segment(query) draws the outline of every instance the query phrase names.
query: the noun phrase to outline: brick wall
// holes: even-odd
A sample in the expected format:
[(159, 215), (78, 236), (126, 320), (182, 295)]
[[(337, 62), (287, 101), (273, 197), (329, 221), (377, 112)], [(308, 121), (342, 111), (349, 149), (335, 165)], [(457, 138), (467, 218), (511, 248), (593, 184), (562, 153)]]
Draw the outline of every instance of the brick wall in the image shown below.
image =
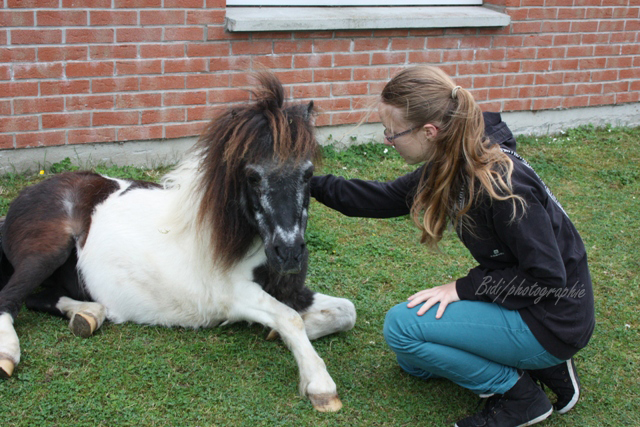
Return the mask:
[(503, 29), (374, 30), (232, 34), (224, 32), (225, 0), (0, 0), (0, 149), (196, 136), (217, 107), (247, 100), (248, 93), (234, 89), (248, 85), (246, 72), (260, 64), (273, 69), (286, 87), (290, 98), (313, 101), (326, 111), (318, 118), (318, 125), (336, 125), (358, 122), (368, 103), (400, 67), (420, 63), (439, 64), (463, 86), (471, 89), (483, 108), (496, 111), (539, 110), (640, 102), (640, 7), (636, 0), (490, 0), (511, 16), (513, 24)]

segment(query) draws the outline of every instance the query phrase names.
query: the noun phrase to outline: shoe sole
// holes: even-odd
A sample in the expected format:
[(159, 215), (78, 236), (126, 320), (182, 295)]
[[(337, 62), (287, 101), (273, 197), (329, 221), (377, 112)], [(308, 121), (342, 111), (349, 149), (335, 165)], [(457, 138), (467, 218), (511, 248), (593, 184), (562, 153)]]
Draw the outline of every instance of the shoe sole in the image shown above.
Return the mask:
[(575, 368), (571, 359), (566, 362), (568, 365), (568, 370), (571, 381), (574, 388), (576, 392), (570, 401), (562, 408), (556, 410), (557, 413), (561, 415), (566, 413), (572, 409), (576, 404), (580, 396), (580, 387), (577, 380), (575, 373)]

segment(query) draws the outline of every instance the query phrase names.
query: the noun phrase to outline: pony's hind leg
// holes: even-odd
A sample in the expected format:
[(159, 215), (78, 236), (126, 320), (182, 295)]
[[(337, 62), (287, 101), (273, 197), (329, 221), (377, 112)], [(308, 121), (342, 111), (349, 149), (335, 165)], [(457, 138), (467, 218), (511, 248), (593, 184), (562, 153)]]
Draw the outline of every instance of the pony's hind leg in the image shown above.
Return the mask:
[(70, 319), (69, 328), (74, 335), (85, 338), (90, 337), (98, 329), (102, 326), (106, 317), (106, 309), (102, 304), (94, 302), (87, 302), (77, 301), (67, 297), (61, 297), (55, 307), (66, 315)]
[(305, 325), (305, 329), (308, 337), (312, 340), (331, 334), (352, 329), (354, 327), (356, 319), (356, 312), (354, 304), (347, 299), (334, 297), (319, 293), (314, 293), (314, 297), (313, 304), (305, 310), (300, 313)]

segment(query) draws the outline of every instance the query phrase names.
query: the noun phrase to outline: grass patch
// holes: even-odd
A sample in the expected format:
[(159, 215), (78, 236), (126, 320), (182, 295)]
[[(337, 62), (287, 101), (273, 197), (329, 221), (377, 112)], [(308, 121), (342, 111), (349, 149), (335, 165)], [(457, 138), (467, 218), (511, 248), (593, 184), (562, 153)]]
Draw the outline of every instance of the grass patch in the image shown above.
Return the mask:
[[(385, 311), (417, 290), (449, 282), (474, 267), (474, 261), (452, 232), (444, 238), (441, 253), (432, 253), (418, 243), (418, 231), (407, 217), (385, 220), (347, 218), (313, 201), (307, 237), (311, 255), (308, 285), (317, 291), (350, 298), (358, 309), (358, 321), (354, 330), (317, 340), (314, 344), (338, 386), (345, 407), (338, 414), (316, 414), (307, 400), (297, 395), (297, 369), (292, 356), (281, 342), (265, 342), (266, 331), (260, 326), (241, 324), (206, 330), (170, 329), (130, 324), (118, 325), (107, 323), (92, 339), (73, 338), (62, 319), (23, 310), (16, 324), (22, 347), (22, 361), (11, 380), (0, 382), (0, 426), (57, 425), (134, 425), (155, 426), (176, 425), (349, 426), (450, 425), (475, 409), (475, 395), (443, 379), (425, 382), (402, 373), (381, 334)], [(576, 356), (584, 393), (576, 409), (564, 416), (553, 415), (544, 426), (640, 426), (640, 314), (640, 257), (637, 250), (640, 225), (640, 128), (597, 128), (587, 126), (546, 137), (518, 137), (518, 152), (532, 164), (566, 209), (584, 239), (588, 251), (595, 292), (597, 326), (590, 345)], [(382, 145), (367, 144), (339, 152), (327, 147), (322, 172), (368, 179), (388, 180), (412, 170), (396, 154)], [(9, 204), (22, 187), (74, 167), (62, 161), (42, 175), (8, 175), (0, 178), (0, 214), (5, 214)], [(124, 178), (155, 180), (167, 170), (147, 170), (125, 167), (98, 170), (103, 173)]]

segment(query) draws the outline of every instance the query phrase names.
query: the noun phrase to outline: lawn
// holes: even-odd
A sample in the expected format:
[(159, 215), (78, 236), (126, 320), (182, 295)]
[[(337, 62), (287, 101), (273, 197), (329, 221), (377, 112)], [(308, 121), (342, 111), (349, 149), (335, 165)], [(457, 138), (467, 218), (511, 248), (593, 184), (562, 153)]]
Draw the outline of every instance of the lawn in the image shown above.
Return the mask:
[[(359, 315), (354, 330), (319, 339), (313, 343), (335, 381), (344, 407), (339, 413), (315, 413), (308, 400), (297, 395), (297, 367), (291, 354), (281, 342), (265, 341), (267, 331), (260, 325), (239, 324), (207, 330), (170, 329), (130, 324), (118, 325), (107, 323), (89, 340), (73, 337), (64, 320), (24, 309), (15, 323), (22, 347), (22, 361), (11, 379), (0, 382), (0, 426), (169, 426), (335, 426), (397, 426), (408, 425), (447, 426), (476, 409), (477, 396), (445, 380), (422, 381), (402, 373), (381, 334), (385, 311), (418, 289), (450, 282), (475, 265), (452, 231), (443, 240), (440, 252), (431, 252), (418, 243), (418, 231), (407, 217), (385, 220), (347, 218), (313, 201), (307, 237), (311, 253), (308, 285), (315, 290), (353, 300)], [(595, 291), (597, 324), (591, 344), (575, 356), (584, 391), (578, 406), (566, 416), (553, 415), (544, 426), (640, 426), (640, 256), (638, 252), (640, 221), (640, 128), (604, 128), (582, 127), (547, 137), (518, 137), (518, 152), (527, 159), (557, 196), (579, 230), (587, 247)], [(324, 164), (318, 173), (332, 173), (352, 177), (387, 180), (412, 170), (382, 145), (365, 144), (340, 152), (326, 147)], [(0, 178), (0, 212), (2, 216), (21, 187), (72, 167), (68, 161), (48, 167), (43, 176), (8, 175)], [(144, 170), (127, 167), (104, 167), (100, 172), (122, 177), (155, 180), (166, 170)]]

